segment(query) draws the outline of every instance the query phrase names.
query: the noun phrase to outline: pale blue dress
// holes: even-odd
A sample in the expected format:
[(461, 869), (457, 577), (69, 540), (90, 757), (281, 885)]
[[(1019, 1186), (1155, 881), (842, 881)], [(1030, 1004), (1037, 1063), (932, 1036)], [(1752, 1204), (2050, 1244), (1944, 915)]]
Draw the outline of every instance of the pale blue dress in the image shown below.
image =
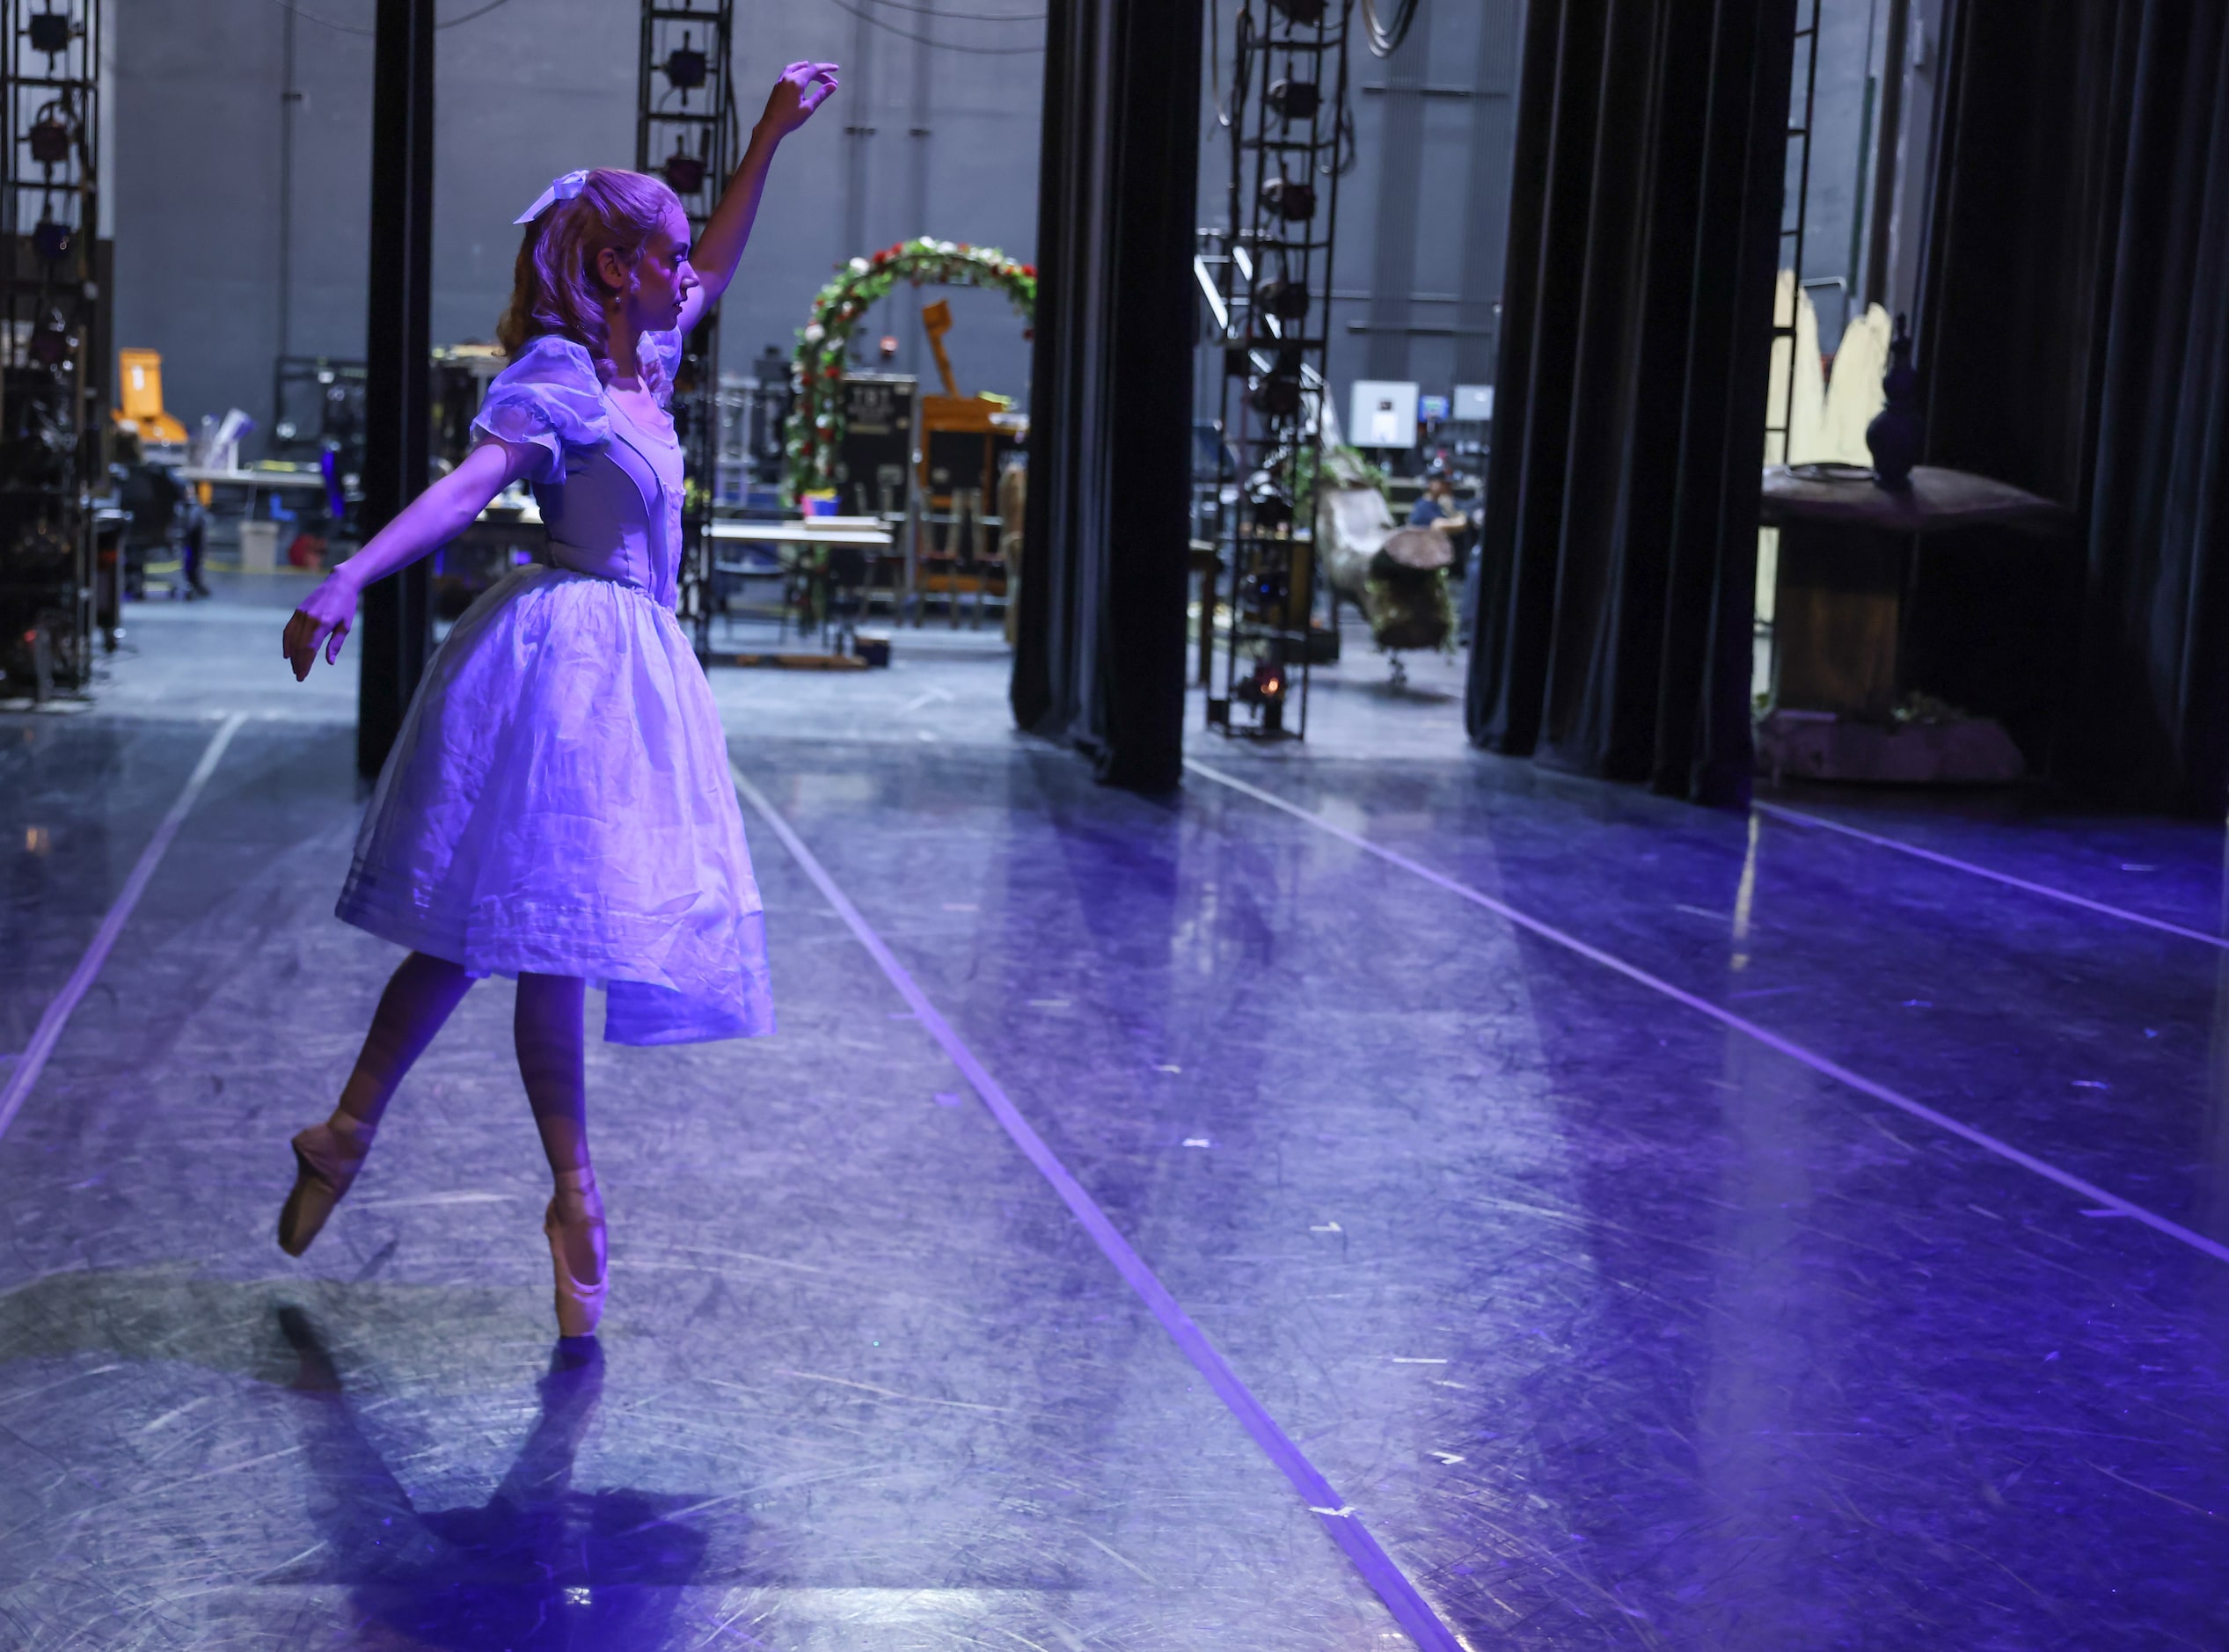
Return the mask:
[[(532, 972), (581, 976), (607, 986), (606, 1041), (652, 1045), (770, 1034), (774, 1029), (762, 914), (719, 717), (703, 671), (674, 612), (682, 539), (683, 457), (669, 415), (641, 422), (606, 394), (583, 346), (544, 335), (491, 383), (474, 431), (540, 450), (530, 478), (547, 528), (551, 566), (516, 568), (471, 606), (434, 655), (365, 816), (337, 915), (384, 939), (459, 963), (474, 975)], [(678, 333), (649, 340), (664, 383), (679, 358)]]

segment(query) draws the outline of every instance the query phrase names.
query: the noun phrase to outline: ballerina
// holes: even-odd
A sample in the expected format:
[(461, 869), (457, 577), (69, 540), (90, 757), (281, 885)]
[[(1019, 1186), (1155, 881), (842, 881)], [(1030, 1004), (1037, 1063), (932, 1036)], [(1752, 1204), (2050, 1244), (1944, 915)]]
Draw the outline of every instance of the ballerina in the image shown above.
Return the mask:
[(607, 168), (565, 173), (530, 207), (500, 339), (512, 359), (486, 391), (471, 451), (329, 576), (288, 620), (283, 651), (300, 681), (319, 656), (336, 662), (363, 588), (444, 544), (515, 481), (532, 483), (548, 530), (550, 563), (516, 569), (471, 604), (433, 659), (378, 780), (337, 909), (340, 917), (411, 950), (390, 981), (334, 1112), (292, 1138), (297, 1177), (278, 1219), (279, 1245), (296, 1256), (309, 1246), (361, 1169), (394, 1088), (479, 976), (516, 976), (514, 1044), (555, 1188), (544, 1215), (561, 1335), (593, 1333), (607, 1295), (605, 1223), (586, 1136), (582, 1014), (588, 982), (607, 987), (606, 1041), (643, 1045), (766, 1034), (773, 1028), (762, 915), (716, 708), (676, 614), (683, 461), (667, 405), (683, 337), (726, 289), (746, 244), (774, 151), (837, 87), (837, 65), (807, 62), (785, 68), (698, 245), (677, 196), (659, 179)]

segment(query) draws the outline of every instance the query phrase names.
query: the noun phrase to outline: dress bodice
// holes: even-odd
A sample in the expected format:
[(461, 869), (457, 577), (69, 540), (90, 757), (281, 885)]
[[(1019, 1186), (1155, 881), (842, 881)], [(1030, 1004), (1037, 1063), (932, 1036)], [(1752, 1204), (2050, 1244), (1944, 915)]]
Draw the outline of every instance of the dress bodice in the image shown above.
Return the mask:
[[(473, 429), (535, 450), (528, 471), (548, 533), (553, 565), (639, 588), (671, 610), (676, 604), (684, 472), (677, 434), (667, 411), (633, 413), (602, 384), (587, 349), (573, 340), (547, 334), (533, 340), (491, 384)], [(642, 361), (647, 381), (663, 387), (681, 355), (678, 333), (645, 334)]]
[(661, 412), (654, 420), (636, 418), (615, 398), (606, 395), (610, 439), (596, 450), (567, 447), (562, 481), (534, 484), (548, 537), (551, 559), (555, 566), (640, 587), (669, 610), (676, 606), (682, 537), (683, 460), (671, 418)]

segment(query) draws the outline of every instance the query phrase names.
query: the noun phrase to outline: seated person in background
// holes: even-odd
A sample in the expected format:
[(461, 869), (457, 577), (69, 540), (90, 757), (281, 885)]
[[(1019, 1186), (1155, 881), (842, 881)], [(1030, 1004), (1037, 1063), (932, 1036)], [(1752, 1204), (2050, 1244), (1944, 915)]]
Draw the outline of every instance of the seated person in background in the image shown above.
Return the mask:
[(1450, 536), (1459, 565), (1464, 537), (1472, 524), (1469, 517), (1456, 503), (1451, 476), (1443, 469), (1435, 466), (1427, 475), (1423, 496), (1413, 506), (1408, 526), (1430, 527)]

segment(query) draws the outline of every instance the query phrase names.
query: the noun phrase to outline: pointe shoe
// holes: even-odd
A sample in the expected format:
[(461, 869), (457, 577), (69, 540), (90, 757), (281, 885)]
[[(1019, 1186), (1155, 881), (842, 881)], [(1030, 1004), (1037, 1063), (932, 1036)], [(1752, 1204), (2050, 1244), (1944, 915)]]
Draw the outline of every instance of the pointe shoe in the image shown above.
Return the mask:
[(367, 1158), (376, 1130), (358, 1125), (350, 1132), (337, 1131), (329, 1122), (311, 1126), (294, 1137), (290, 1142), (297, 1164), (297, 1177), (278, 1218), (277, 1240), (282, 1251), (297, 1258), (306, 1251), (355, 1178)]
[[(582, 1337), (594, 1334), (601, 1319), (608, 1288), (604, 1215), (591, 1177), (583, 1187), (569, 1187), (569, 1190), (582, 1195), (583, 1213), (575, 1221), (561, 1221), (559, 1212), (559, 1195), (553, 1195), (545, 1211), (544, 1232), (550, 1244), (554, 1273), (556, 1315), (561, 1337)], [(573, 1274), (564, 1243), (566, 1232), (585, 1227), (592, 1231), (598, 1267), (595, 1279), (584, 1282)]]

